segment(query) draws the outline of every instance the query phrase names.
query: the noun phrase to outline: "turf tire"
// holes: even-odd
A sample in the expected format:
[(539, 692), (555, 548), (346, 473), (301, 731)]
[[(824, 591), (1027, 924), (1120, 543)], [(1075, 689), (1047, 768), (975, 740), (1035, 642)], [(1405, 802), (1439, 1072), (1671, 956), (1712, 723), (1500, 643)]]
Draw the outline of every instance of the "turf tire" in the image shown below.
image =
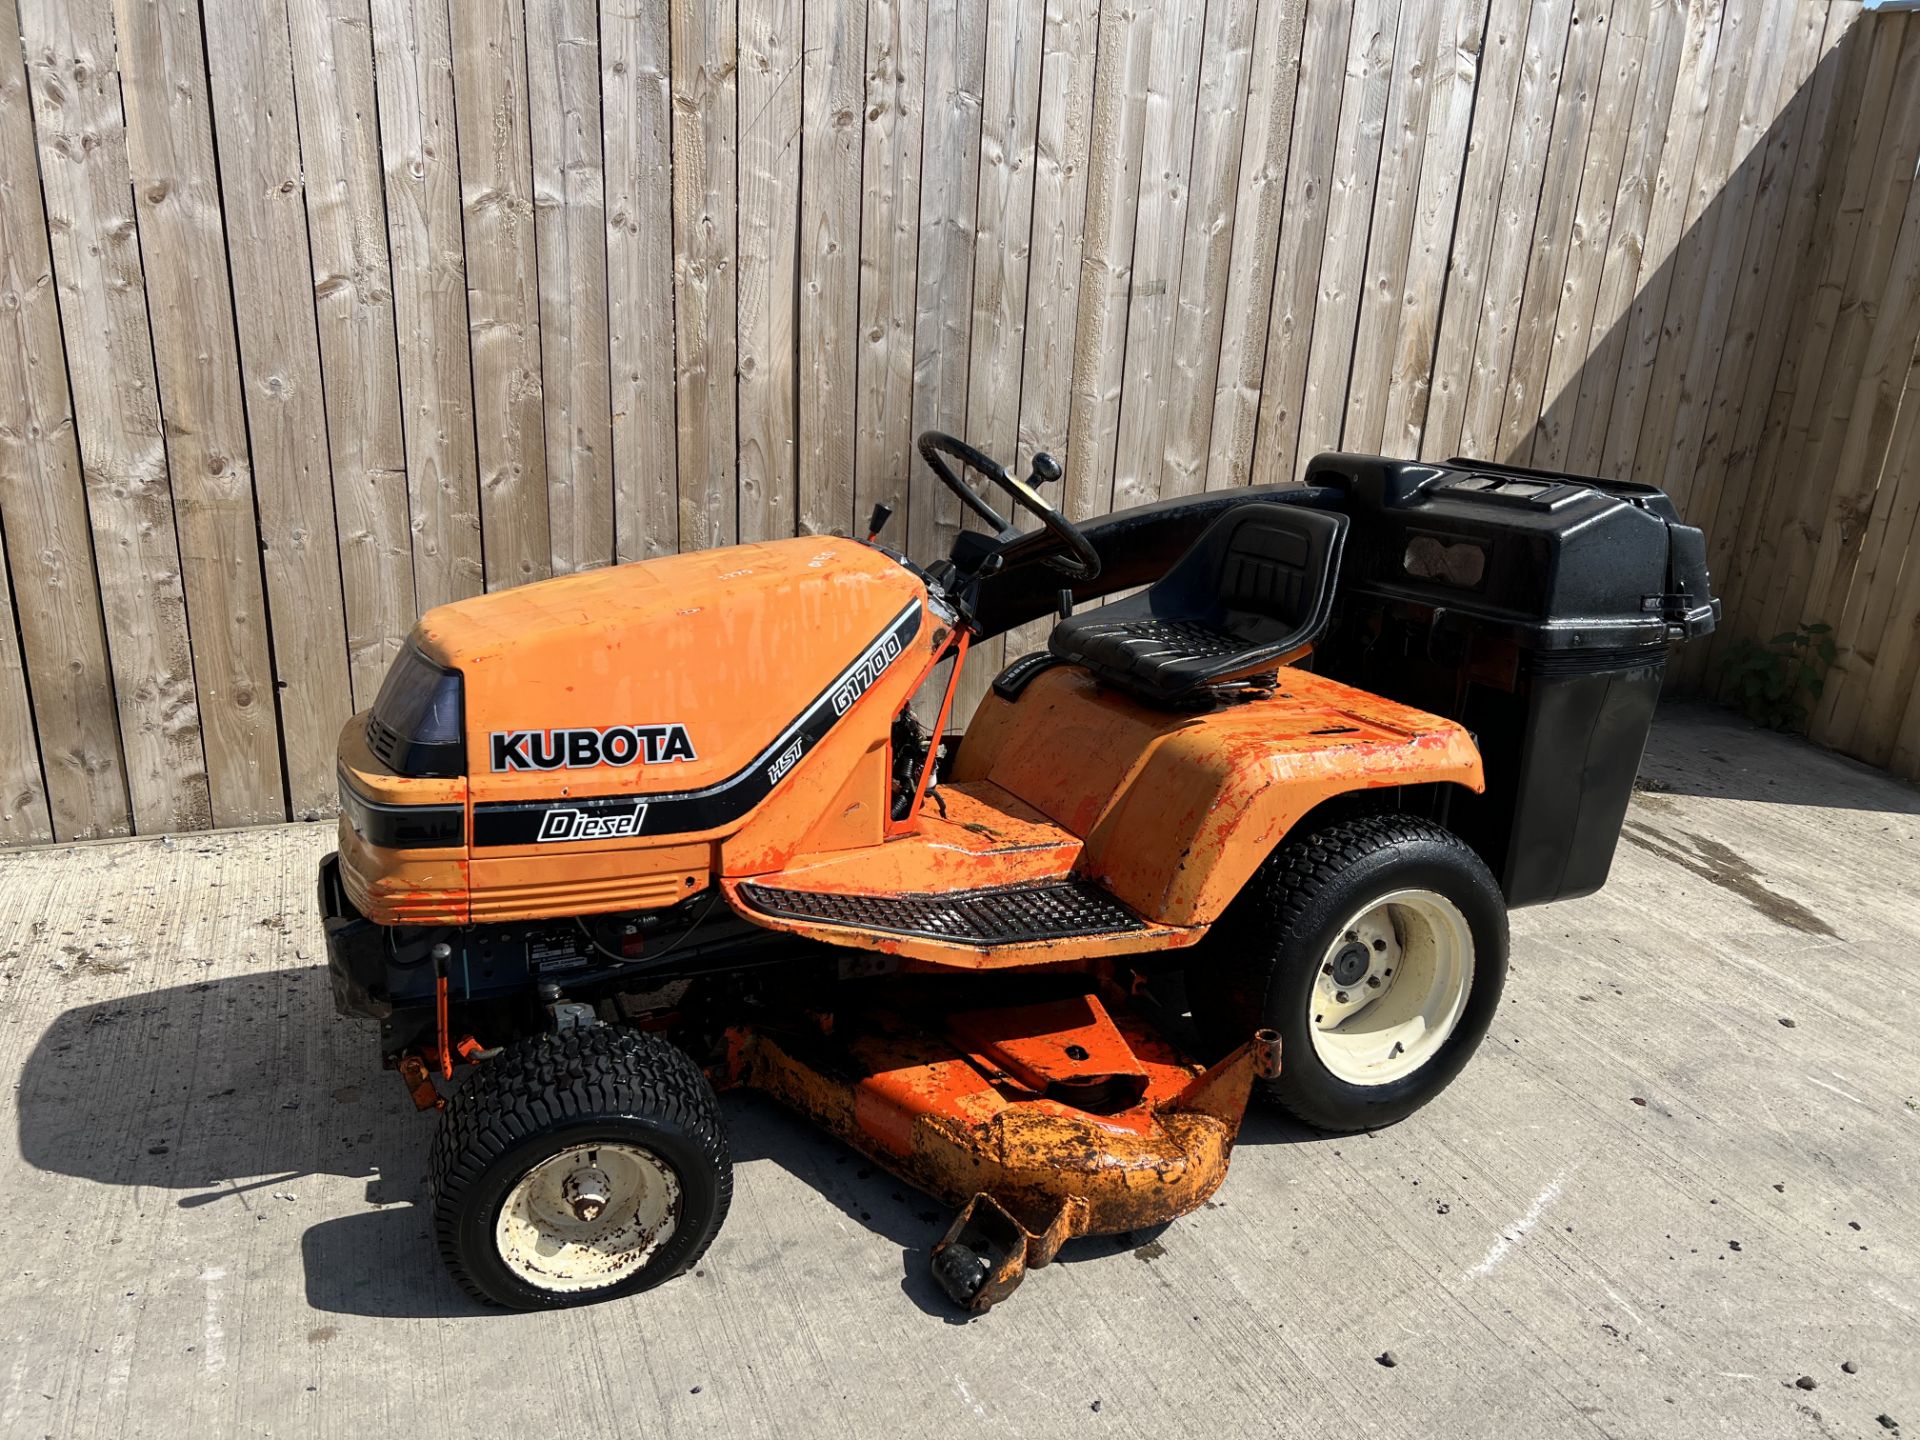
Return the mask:
[[(1281, 1075), (1258, 1084), (1261, 1096), (1314, 1129), (1340, 1134), (1394, 1124), (1435, 1097), (1459, 1072), (1482, 1040), (1497, 1008), (1507, 968), (1508, 926), (1503, 895), (1483, 860), (1457, 836), (1430, 821), (1394, 814), (1350, 818), (1281, 844), (1194, 950), (1188, 970), (1188, 993), (1195, 1022), (1214, 1053), (1224, 1053), (1263, 1025), (1280, 1031), (1283, 1044)], [(1383, 1085), (1355, 1085), (1333, 1075), (1317, 1056), (1309, 1024), (1311, 993), (1318, 967), (1341, 925), (1372, 898), (1410, 887), (1434, 891), (1452, 901), (1466, 919), (1475, 943), (1471, 985), (1456, 1028), (1418, 1070)]]
[[(643, 1292), (688, 1269), (706, 1252), (725, 1218), (732, 1194), (732, 1171), (724, 1121), (708, 1079), (684, 1052), (656, 1036), (618, 1026), (601, 1025), (527, 1037), (475, 1069), (447, 1105), (432, 1145), (429, 1168), (429, 1202), (438, 1249), (456, 1282), (484, 1303), (520, 1310), (561, 1308)], [(562, 1293), (541, 1288), (518, 1275), (501, 1258), (493, 1238), (501, 1207), (517, 1181), (545, 1158), (590, 1140), (646, 1147), (671, 1167), (680, 1185), (680, 1208), (674, 1231), (645, 1264), (615, 1283), (583, 1292)]]

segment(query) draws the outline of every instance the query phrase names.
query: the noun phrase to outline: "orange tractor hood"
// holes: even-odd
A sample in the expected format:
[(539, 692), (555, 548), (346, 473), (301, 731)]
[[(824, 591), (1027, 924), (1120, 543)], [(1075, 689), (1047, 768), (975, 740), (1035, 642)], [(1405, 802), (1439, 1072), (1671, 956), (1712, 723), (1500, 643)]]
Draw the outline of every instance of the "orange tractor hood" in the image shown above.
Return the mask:
[(463, 674), (469, 775), (488, 798), (687, 792), (726, 781), (757, 761), (796, 720), (844, 686), (848, 705), (863, 690), (861, 664), (884, 665), (922, 628), (926, 590), (914, 573), (876, 549), (842, 537), (807, 537), (681, 555), (597, 570), (465, 600), (431, 610), (415, 635), (428, 657)]

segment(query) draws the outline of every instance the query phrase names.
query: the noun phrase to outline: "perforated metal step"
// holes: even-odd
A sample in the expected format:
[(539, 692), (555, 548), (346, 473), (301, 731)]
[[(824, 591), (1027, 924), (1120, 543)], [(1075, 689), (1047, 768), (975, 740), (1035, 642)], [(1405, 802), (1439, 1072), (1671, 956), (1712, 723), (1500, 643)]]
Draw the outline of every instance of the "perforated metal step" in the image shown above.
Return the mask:
[(858, 895), (797, 890), (747, 883), (738, 892), (751, 906), (769, 915), (987, 947), (1146, 929), (1145, 923), (1103, 890), (1085, 881), (1063, 881), (940, 894)]

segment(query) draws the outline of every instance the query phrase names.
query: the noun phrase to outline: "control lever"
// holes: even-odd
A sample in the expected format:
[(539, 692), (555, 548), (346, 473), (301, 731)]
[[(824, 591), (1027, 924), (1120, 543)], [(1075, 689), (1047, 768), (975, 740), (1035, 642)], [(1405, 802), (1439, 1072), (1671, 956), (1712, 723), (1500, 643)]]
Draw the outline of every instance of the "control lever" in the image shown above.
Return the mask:
[(1061, 588), (1057, 594), (1057, 612), (1061, 620), (1065, 620), (1071, 617), (1074, 612), (1074, 598), (1072, 588)]
[(1063, 473), (1062, 467), (1056, 459), (1046, 452), (1036, 452), (1032, 460), (1032, 468), (1031, 481), (1035, 486), (1059, 480)]
[(872, 543), (876, 539), (891, 517), (893, 510), (884, 503), (877, 503), (871, 514), (869, 524), (869, 532), (866, 538), (868, 543)]

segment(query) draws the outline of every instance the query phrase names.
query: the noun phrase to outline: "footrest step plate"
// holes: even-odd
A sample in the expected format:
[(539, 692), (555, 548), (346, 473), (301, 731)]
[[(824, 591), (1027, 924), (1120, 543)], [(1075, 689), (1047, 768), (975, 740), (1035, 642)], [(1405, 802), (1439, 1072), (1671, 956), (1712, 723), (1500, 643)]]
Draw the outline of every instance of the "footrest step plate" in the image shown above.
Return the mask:
[(1086, 881), (1071, 880), (935, 894), (870, 895), (786, 889), (750, 883), (741, 884), (738, 893), (753, 908), (773, 916), (987, 947), (1144, 930), (1147, 924), (1098, 886)]

